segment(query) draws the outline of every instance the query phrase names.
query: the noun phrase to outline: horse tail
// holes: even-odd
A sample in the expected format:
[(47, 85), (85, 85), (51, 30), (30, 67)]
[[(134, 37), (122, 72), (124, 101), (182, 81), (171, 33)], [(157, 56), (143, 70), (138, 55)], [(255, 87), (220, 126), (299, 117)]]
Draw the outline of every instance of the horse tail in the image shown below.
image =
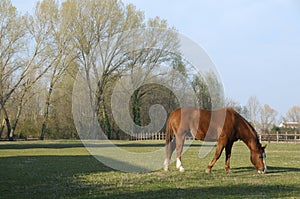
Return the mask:
[(173, 152), (176, 146), (175, 142), (174, 133), (171, 121), (172, 121), (171, 117), (169, 117), (169, 118), (166, 125), (166, 146), (166, 159), (164, 165), (165, 165), (165, 169), (167, 172), (168, 168), (169, 162), (171, 158)]
[(172, 141), (174, 134), (171, 124), (170, 118), (169, 118), (166, 125), (166, 139), (165, 137), (166, 141), (166, 145), (167, 145)]

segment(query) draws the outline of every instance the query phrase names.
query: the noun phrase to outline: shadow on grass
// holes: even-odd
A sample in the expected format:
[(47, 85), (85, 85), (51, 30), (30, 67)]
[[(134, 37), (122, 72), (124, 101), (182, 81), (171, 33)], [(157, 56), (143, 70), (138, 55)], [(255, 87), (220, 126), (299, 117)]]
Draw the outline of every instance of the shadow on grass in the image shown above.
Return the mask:
[(62, 156), (56, 155), (54, 156), (25, 156), (3, 157), (0, 158), (0, 174), (1, 178), (0, 183), (0, 198), (62, 198), (66, 195), (71, 195), (76, 192), (76, 189), (80, 190), (82, 188), (73, 183), (73, 179), (79, 176), (94, 173), (103, 173), (112, 172), (113, 170), (101, 163), (91, 156)]
[[(32, 142), (33, 141), (26, 142), (28, 141), (22, 141), (22, 143), (21, 143), (17, 141), (17, 142), (2, 143), (0, 146), (0, 149), (26, 149), (41, 148), (51, 149), (50, 148), (56, 149), (73, 148), (77, 148), (84, 147), (84, 146), (81, 142), (75, 143), (44, 143), (40, 141), (36, 141)], [(35, 142), (37, 143), (34, 143)]]
[[(199, 187), (182, 189), (172, 188), (136, 192), (132, 193), (116, 194), (109, 195), (110, 198), (145, 198), (207, 198), (267, 198), (281, 198), (291, 196), (299, 196), (300, 192), (299, 187), (293, 186), (288, 186), (268, 185), (258, 186), (246, 184), (239, 185), (233, 185), (229, 186), (227, 185), (221, 186)], [(101, 195), (97, 197), (101, 198), (101, 197)], [(103, 198), (108, 198), (108, 197), (102, 197)]]
[[(295, 172), (299, 172), (300, 174), (300, 168), (288, 167), (281, 167), (275, 166), (277, 167), (271, 166), (267, 166), (267, 173), (263, 175), (266, 175), (276, 173), (280, 173)], [(248, 173), (254, 170), (254, 167), (250, 167), (250, 166), (248, 167), (244, 167), (232, 168), (232, 172), (235, 173)]]
[[(62, 149), (67, 148), (80, 148), (85, 146), (80, 140), (76, 140), (64, 141), (60, 142), (54, 141), (54, 143), (51, 143), (51, 141), (41, 141), (37, 140), (39, 141), (22, 141), (4, 142), (0, 142), (0, 149), (23, 149), (44, 148)], [(126, 143), (114, 143), (114, 145), (108, 144), (103, 144), (101, 140), (97, 141), (94, 142), (100, 142), (98, 143), (88, 143), (87, 146), (90, 147), (110, 147), (115, 146), (120, 147), (127, 148), (134, 147), (132, 148), (141, 147), (165, 147), (165, 141), (160, 139), (160, 143), (151, 143), (151, 141), (149, 141), (150, 143), (145, 142), (141, 144), (141, 141), (129, 141)], [(195, 147), (210, 147), (216, 145), (213, 143), (210, 145), (204, 144), (197, 142), (195, 143), (190, 144), (192, 145), (188, 145), (186, 146)]]
[[(84, 144), (79, 141), (75, 143), (61, 142), (63, 143), (46, 143), (48, 142), (43, 143), (42, 141), (31, 141), (29, 142), (23, 141), (21, 142), (9, 142), (0, 144), (0, 149), (23, 149), (44, 148), (60, 149), (69, 148), (80, 148), (85, 146)], [(114, 146), (126, 148), (127, 146), (128, 148), (132, 147), (136, 148), (137, 147), (163, 147), (165, 146), (164, 142), (151, 144), (152, 143), (138, 143), (133, 141), (128, 143), (121, 144), (117, 143), (113, 145), (111, 144), (101, 144), (100, 140), (98, 145), (97, 143), (94, 144), (88, 143), (87, 146), (90, 147), (110, 147)]]
[[(300, 186), (289, 184), (285, 185), (281, 183), (275, 182), (271, 184), (261, 185), (254, 185), (250, 183), (245, 183), (237, 184), (233, 178), (221, 185), (215, 185), (209, 182), (215, 178), (214, 176), (204, 176), (200, 174), (193, 179), (187, 177), (184, 183), (177, 181), (177, 175), (163, 174), (158, 173), (150, 174), (138, 174), (129, 182), (125, 173), (117, 172), (98, 161), (92, 156), (83, 155), (79, 156), (74, 155), (60, 156), (59, 154), (52, 156), (35, 156), (34, 155), (28, 156), (0, 157), (0, 198), (123, 198), (227, 198), (269, 198), (298, 197), (300, 194)], [(40, 143), (0, 145), (0, 149), (54, 148), (58, 149), (79, 147), (83, 147), (82, 143), (51, 143), (45, 144)], [(293, 175), (300, 173), (300, 168), (282, 167), (268, 166), (268, 173), (290, 173)], [(252, 175), (254, 167), (244, 167), (232, 168), (233, 174), (238, 174), (235, 178), (241, 179), (243, 175)], [(161, 146), (164, 144), (140, 144), (135, 142), (127, 144), (119, 144), (120, 147), (140, 147)], [(112, 178), (109, 180), (100, 182), (96, 179), (89, 180), (89, 174), (97, 174), (97, 178)], [(189, 182), (195, 180), (203, 184), (189, 186)], [(87, 176), (85, 182), (79, 181), (80, 176)], [(162, 179), (152, 176), (165, 175)], [(123, 180), (124, 185), (118, 182)]]
[(294, 172), (299, 172), (300, 174), (300, 168), (286, 167), (278, 167), (268, 166), (268, 170), (267, 173), (279, 173)]
[[(256, 185), (244, 183), (238, 184), (230, 184), (234, 181), (224, 183), (224, 185), (214, 185), (210, 183), (204, 183), (200, 180), (199, 186), (195, 187), (189, 187), (188, 178), (184, 188), (176, 188), (178, 184), (183, 184), (176, 181), (176, 176), (168, 176), (162, 181), (148, 178), (148, 174), (135, 174), (137, 179), (128, 184), (118, 185), (118, 179), (122, 180), (126, 182), (126, 175), (120, 172), (116, 172), (110, 168), (101, 163), (91, 156), (34, 156), (4, 157), (0, 158), (0, 174), (1, 178), (0, 185), (0, 198), (123, 198), (221, 198), (280, 198), (300, 195), (300, 186), (278, 184), (266, 185)], [(97, 173), (99, 178), (111, 178), (117, 180), (107, 183), (95, 182), (91, 183), (88, 179), (84, 182), (74, 180), (80, 176), (84, 176)], [(273, 167), (269, 166), (269, 172), (300, 172), (300, 168)], [(246, 174), (253, 171), (253, 167), (242, 167), (240, 168), (233, 168), (233, 172), (244, 172)], [(168, 181), (170, 177), (175, 180)], [(207, 180), (214, 180), (209, 178), (209, 175)], [(168, 174), (159, 174), (163, 176)]]

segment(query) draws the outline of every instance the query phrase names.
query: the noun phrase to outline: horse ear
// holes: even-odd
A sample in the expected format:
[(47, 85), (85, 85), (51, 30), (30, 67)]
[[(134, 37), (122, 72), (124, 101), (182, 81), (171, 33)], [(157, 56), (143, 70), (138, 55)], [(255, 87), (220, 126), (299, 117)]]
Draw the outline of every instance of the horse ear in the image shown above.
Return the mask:
[(267, 144), (266, 144), (262, 147), (265, 151), (265, 149), (267, 146)]

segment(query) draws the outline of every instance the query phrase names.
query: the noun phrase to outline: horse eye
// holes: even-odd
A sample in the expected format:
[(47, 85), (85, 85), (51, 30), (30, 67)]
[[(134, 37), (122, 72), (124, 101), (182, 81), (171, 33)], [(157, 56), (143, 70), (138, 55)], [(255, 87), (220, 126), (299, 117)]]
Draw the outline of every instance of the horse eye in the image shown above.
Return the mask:
[(266, 154), (263, 153), (263, 154), (258, 157), (260, 158), (266, 158)]

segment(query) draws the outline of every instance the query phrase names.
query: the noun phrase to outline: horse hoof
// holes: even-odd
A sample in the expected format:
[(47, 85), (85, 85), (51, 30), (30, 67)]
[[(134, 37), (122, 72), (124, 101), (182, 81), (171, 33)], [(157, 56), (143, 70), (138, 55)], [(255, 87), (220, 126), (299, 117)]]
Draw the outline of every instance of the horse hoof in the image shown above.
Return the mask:
[(211, 173), (211, 169), (207, 169), (206, 168), (205, 173), (210, 174)]
[(179, 170), (180, 172), (184, 172), (186, 170), (181, 166), (180, 165)]
[(167, 172), (169, 171), (169, 168), (168, 167), (164, 167), (164, 171)]

